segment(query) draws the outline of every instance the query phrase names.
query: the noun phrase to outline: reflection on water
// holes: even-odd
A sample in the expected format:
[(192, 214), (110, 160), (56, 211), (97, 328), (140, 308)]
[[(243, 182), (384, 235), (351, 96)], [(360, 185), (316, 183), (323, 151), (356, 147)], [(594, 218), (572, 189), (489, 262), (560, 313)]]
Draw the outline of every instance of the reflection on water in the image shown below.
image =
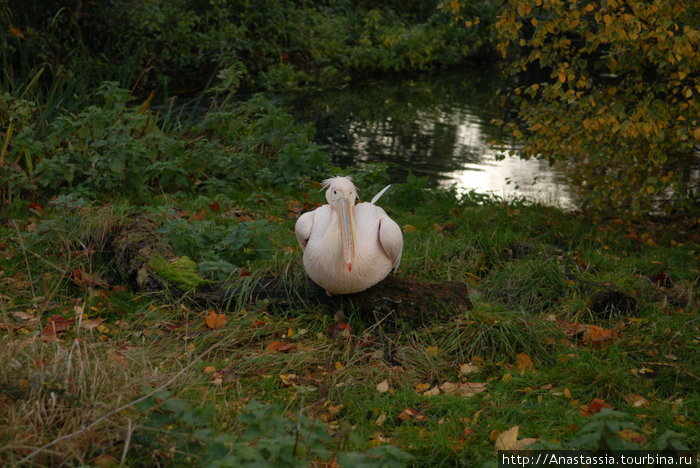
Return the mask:
[(491, 193), (505, 198), (520, 197), (569, 208), (575, 206), (574, 193), (566, 183), (564, 174), (542, 161), (510, 157), (491, 146), (492, 141), (505, 143), (505, 150), (517, 153), (517, 149), (504, 140), (498, 128), (490, 123), (493, 118), (502, 118), (500, 111), (492, 102), (496, 92), (503, 84), (498, 70), (490, 68), (424, 79), (367, 83), (305, 97), (296, 104), (299, 119), (313, 122), (317, 129), (316, 141), (325, 145), (334, 163), (344, 167), (370, 161), (380, 161), (390, 164), (390, 173), (395, 180), (403, 182), (409, 170), (418, 176), (428, 176), (432, 185), (446, 186), (455, 185), (460, 192)]

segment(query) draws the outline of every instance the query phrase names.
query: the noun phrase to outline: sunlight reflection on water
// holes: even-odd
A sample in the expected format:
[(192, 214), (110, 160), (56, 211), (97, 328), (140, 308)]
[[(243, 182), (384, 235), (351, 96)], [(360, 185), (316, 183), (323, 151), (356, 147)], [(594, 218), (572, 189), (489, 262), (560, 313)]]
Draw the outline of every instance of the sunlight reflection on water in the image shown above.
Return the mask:
[[(302, 117), (313, 122), (317, 129), (316, 141), (325, 145), (334, 163), (344, 167), (363, 162), (384, 162), (389, 164), (389, 171), (395, 181), (403, 181), (410, 170), (417, 176), (427, 176), (433, 186), (448, 187), (454, 185), (459, 193), (477, 192), (491, 194), (507, 199), (522, 198), (568, 209), (576, 207), (573, 189), (567, 184), (564, 172), (550, 166), (546, 161), (521, 159), (507, 156), (489, 143), (502, 140), (500, 129), (491, 123), (492, 119), (502, 117), (494, 106), (492, 97), (502, 84), (491, 70), (442, 76), (424, 81), (377, 82), (344, 88), (305, 99), (301, 106)], [(505, 150), (518, 151), (506, 142)]]

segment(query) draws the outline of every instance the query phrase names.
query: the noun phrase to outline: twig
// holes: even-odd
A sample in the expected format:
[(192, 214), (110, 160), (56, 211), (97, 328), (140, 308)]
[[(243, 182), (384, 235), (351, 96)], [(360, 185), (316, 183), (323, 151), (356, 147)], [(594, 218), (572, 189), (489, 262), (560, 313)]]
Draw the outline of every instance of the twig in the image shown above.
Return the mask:
[(667, 362), (655, 361), (644, 361), (640, 363), (643, 365), (653, 365), (670, 367), (700, 382), (700, 377), (699, 377), (687, 370), (676, 364), (671, 363)]
[(124, 447), (120, 463), (121, 466), (124, 466), (126, 461), (126, 457), (129, 449), (131, 438), (133, 430), (131, 419), (128, 419), (127, 431), (126, 438), (124, 443)]
[(44, 450), (64, 440), (66, 440), (81, 434), (96, 426), (113, 415), (117, 414), (134, 405), (149, 398), (159, 392), (165, 389), (169, 386), (203, 357), (224, 343), (223, 341), (219, 341), (198, 355), (194, 360), (178, 372), (165, 383), (159, 387), (140, 397), (111, 411), (89, 424), (73, 432), (57, 438), (33, 451), (19, 462), (21, 464), (27, 462)]

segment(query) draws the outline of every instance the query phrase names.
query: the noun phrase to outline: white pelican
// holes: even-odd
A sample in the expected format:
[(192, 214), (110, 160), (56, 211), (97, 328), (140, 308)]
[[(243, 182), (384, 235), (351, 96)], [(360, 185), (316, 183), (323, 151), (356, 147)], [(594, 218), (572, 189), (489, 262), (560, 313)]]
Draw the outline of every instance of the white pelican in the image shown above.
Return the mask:
[(369, 202), (355, 204), (356, 198), (356, 188), (348, 177), (333, 177), (323, 181), (324, 187), (327, 186), (326, 197), (328, 204), (303, 214), (296, 222), (295, 229), (296, 236), (303, 251), (303, 262), (306, 272), (313, 281), (325, 289), (328, 294), (348, 294), (363, 291), (384, 279), (392, 270), (396, 271), (402, 255), (403, 241), (401, 229), (387, 214), (384, 210), (374, 204), (390, 186), (385, 187)]

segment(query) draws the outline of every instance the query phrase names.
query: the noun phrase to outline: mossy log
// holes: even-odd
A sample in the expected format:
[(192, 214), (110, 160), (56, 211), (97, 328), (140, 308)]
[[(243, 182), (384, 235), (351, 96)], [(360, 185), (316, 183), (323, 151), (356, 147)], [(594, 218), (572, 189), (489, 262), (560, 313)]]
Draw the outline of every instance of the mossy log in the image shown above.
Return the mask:
[(241, 302), (254, 302), (265, 300), (274, 308), (284, 309), (323, 306), (334, 312), (338, 310), (355, 310), (365, 313), (385, 316), (391, 314), (398, 318), (420, 323), (449, 318), (472, 307), (467, 284), (460, 282), (428, 282), (417, 279), (391, 275), (381, 282), (365, 291), (353, 294), (328, 296), (323, 289), (305, 277), (301, 280), (291, 280), (285, 277), (267, 276), (219, 282), (204, 281), (196, 276), (196, 266), (188, 259), (178, 258), (157, 232), (159, 224), (147, 214), (136, 214), (131, 217), (114, 236), (111, 245), (115, 262), (135, 291), (158, 291), (167, 289), (173, 294), (186, 295), (201, 306), (215, 306), (226, 308)]

